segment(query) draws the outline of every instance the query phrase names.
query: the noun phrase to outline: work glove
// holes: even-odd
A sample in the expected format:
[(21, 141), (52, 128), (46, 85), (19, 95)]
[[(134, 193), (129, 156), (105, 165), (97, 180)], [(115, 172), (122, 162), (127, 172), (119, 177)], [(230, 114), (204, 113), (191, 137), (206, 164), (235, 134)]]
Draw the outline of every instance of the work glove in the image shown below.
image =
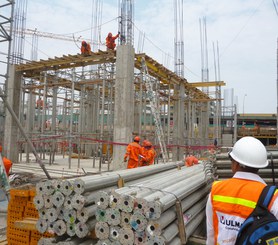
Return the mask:
[(127, 160), (128, 159), (124, 158), (124, 162), (127, 162)]

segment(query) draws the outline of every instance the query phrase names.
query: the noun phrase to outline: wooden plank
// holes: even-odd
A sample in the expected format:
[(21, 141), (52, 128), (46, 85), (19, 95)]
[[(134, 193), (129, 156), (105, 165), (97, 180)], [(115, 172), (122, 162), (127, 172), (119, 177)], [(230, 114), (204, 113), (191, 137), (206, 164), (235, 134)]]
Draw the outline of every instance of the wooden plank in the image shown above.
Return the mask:
[(8, 243), (7, 239), (0, 241), (0, 245), (8, 245)]
[(206, 238), (204, 237), (193, 236), (189, 237), (188, 241), (188, 245), (205, 245), (206, 243)]
[(36, 222), (37, 224), (38, 219), (32, 218), (25, 218), (25, 219), (17, 221), (14, 222), (14, 227), (17, 228), (23, 229), (26, 230), (35, 231), (37, 230), (36, 226)]

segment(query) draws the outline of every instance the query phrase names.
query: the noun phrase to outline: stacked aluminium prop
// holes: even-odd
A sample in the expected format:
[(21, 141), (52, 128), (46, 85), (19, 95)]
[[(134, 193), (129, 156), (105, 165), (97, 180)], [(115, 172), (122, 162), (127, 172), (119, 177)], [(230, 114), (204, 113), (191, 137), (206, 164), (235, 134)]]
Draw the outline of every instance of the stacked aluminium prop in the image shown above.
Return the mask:
[[(266, 168), (262, 169), (259, 170), (259, 175), (264, 179), (267, 184), (273, 184), (275, 185), (277, 181), (276, 177), (278, 173), (278, 153), (276, 152), (268, 152), (268, 158), (269, 164)], [(217, 154), (216, 157), (214, 164), (215, 172), (219, 179), (224, 179), (231, 178), (233, 175), (231, 168), (231, 161), (228, 156), (228, 152), (225, 153)]]
[[(183, 167), (179, 170), (172, 171), (168, 171), (167, 174), (153, 175), (151, 179), (147, 179), (141, 182), (117, 189), (110, 192), (102, 191), (98, 193), (95, 231), (96, 235), (100, 240), (97, 244), (114, 244), (118, 243), (126, 245), (127, 244), (185, 244), (187, 239), (195, 230), (205, 217), (204, 211), (207, 197), (210, 189), (210, 184), (213, 179), (212, 166), (211, 164), (202, 163), (191, 167)], [(143, 167), (144, 171), (148, 171), (148, 167)]]
[[(169, 163), (150, 166), (147, 171), (141, 168), (117, 171), (109, 173), (80, 177), (75, 179), (59, 180), (48, 180), (40, 182), (36, 185), (36, 195), (34, 198), (34, 203), (39, 213), (39, 219), (36, 226), (38, 231), (42, 233), (48, 231), (55, 233), (60, 238), (59, 241), (61, 244), (61, 239), (68, 240), (72, 238), (72, 244), (78, 244), (91, 234), (96, 224), (96, 220), (95, 216), (97, 207), (96, 202), (99, 190), (108, 191), (118, 188), (118, 185), (124, 181), (128, 183), (133, 184), (139, 180), (152, 178), (153, 175), (165, 172), (172, 171), (177, 168), (177, 163)], [(43, 244), (46, 244), (46, 238)]]

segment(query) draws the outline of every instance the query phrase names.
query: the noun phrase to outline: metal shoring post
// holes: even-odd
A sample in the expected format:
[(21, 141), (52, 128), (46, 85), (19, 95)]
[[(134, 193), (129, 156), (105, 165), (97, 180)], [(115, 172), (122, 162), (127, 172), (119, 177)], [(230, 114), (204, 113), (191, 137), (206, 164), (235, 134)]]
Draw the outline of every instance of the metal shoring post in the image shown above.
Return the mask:
[(72, 71), (72, 80), (71, 97), (71, 107), (70, 122), (69, 139), (69, 156), (68, 161), (69, 165), (69, 169), (71, 169), (71, 160), (73, 151), (72, 146), (72, 141), (73, 125), (73, 117), (74, 101), (74, 97), (75, 81), (76, 80), (75, 73), (75, 68), (73, 68)]
[[(96, 86), (96, 101), (95, 105), (97, 114), (99, 117), (100, 108), (101, 110), (100, 105), (100, 86), (98, 83)], [(96, 154), (98, 158), (99, 156), (99, 163), (101, 160), (101, 158), (99, 150), (100, 146), (100, 144), (98, 141), (96, 145), (97, 146), (96, 149)], [(98, 129), (100, 127), (100, 123), (99, 121), (101, 120), (96, 120), (96, 127), (94, 128)], [(96, 136), (94, 137), (99, 138), (99, 136), (97, 132), (96, 131)], [(93, 167), (95, 168), (95, 164)]]
[[(57, 89), (56, 84), (52, 89), (53, 94), (52, 107), (52, 118), (51, 129), (52, 135), (56, 135), (57, 131), (56, 125), (57, 113)], [(51, 148), (50, 154), (49, 165), (51, 165), (54, 163), (56, 147), (56, 140), (54, 139), (51, 140), (51, 145), (50, 150)], [(57, 71), (55, 71), (55, 82), (57, 82)]]
[(146, 92), (144, 92), (144, 96), (143, 107), (144, 108), (143, 113), (143, 126), (144, 124), (143, 131), (143, 135), (146, 135), (147, 125), (146, 126), (147, 121), (147, 117), (146, 106), (146, 101), (147, 103), (146, 98)]
[(83, 128), (84, 120), (83, 116), (84, 108), (84, 103), (85, 89), (85, 85), (83, 85), (85, 84), (81, 85), (80, 98), (80, 105), (79, 122), (79, 138), (78, 155), (78, 170), (80, 167), (80, 161), (81, 145), (81, 137), (83, 132), (84, 126)]
[(170, 112), (171, 108), (171, 86), (169, 82), (168, 95), (168, 106), (167, 110), (168, 116), (167, 114), (168, 118), (167, 116), (168, 121), (167, 134), (167, 142), (168, 146), (170, 144), (171, 130), (170, 124), (171, 116), (171, 110)]
[[(108, 93), (110, 93), (110, 96), (108, 96), (107, 113), (107, 128), (109, 133), (108, 134), (108, 140), (111, 141), (113, 140), (110, 135), (114, 134), (111, 132), (112, 124), (112, 99), (113, 93), (111, 83), (108, 83)], [(112, 148), (113, 144), (109, 143), (107, 143), (107, 152), (106, 152), (108, 164), (108, 172), (110, 169), (110, 149)]]
[[(29, 91), (28, 100), (27, 110), (26, 127), (26, 132), (28, 136), (32, 139), (33, 135), (32, 136), (32, 132), (34, 132), (34, 123), (36, 108), (35, 110), (34, 99), (34, 89), (30, 89)], [(26, 162), (29, 162), (30, 160), (29, 152), (30, 150), (27, 145), (25, 148), (26, 150)], [(20, 157), (19, 161), (22, 162), (23, 149), (22, 148), (22, 143), (19, 144), (20, 153)], [(31, 78), (31, 82), (33, 85), (33, 81)]]
[[(107, 101), (107, 119), (106, 123), (108, 132), (108, 140), (112, 142), (113, 141), (113, 137), (110, 136), (113, 135), (112, 122), (112, 110), (113, 88), (113, 84), (112, 86), (113, 81), (114, 69), (114, 65), (112, 62), (111, 67), (111, 71), (109, 75), (108, 74), (108, 78), (110, 78), (110, 83), (108, 80), (107, 89), (108, 98)], [(113, 144), (107, 143), (107, 149), (106, 153), (107, 159), (107, 165), (108, 163), (107, 169), (109, 172), (110, 168), (110, 150), (113, 149)]]
[[(66, 132), (67, 124), (67, 99), (66, 101), (68, 94), (67, 88), (65, 91), (65, 97), (63, 101), (62, 114), (62, 125), (64, 130), (65, 130), (64, 132)], [(65, 158), (66, 145), (67, 141), (67, 137), (64, 138), (64, 140), (62, 148), (63, 158)], [(64, 134), (65, 137), (65, 133)]]
[(0, 97), (1, 97), (3, 102), (7, 108), (9, 112), (10, 112), (18, 127), (21, 133), (27, 142), (30, 148), (41, 168), (42, 168), (48, 179), (52, 179), (51, 178), (42, 161), (32, 143), (27, 135), (24, 130), (18, 118), (12, 108), (7, 101), (5, 96), (1, 87), (0, 88)]
[[(43, 100), (42, 116), (41, 127), (41, 132), (43, 138), (44, 136), (45, 129), (46, 123), (46, 113), (47, 97), (47, 74), (45, 71), (44, 76), (44, 83)], [(45, 159), (45, 147), (44, 140), (40, 142), (41, 146), (42, 154), (44, 161)]]
[[(40, 106), (38, 106), (37, 109), (38, 123), (37, 121), (38, 129), (38, 137), (40, 138), (39, 132), (41, 132), (41, 126), (42, 122), (41, 124), (42, 118), (42, 111)], [(36, 147), (40, 152), (40, 156), (41, 158), (40, 142), (38, 142), (36, 146)], [(41, 88), (38, 93), (40, 99), (41, 95)], [(41, 77), (41, 73), (40, 75), (40, 79), (42, 79)], [(30, 160), (29, 158), (28, 160)]]
[[(104, 140), (104, 111), (105, 95), (105, 85), (106, 85), (105, 81), (105, 77), (103, 78), (102, 87), (102, 96), (101, 113), (101, 130), (100, 134), (101, 132), (100, 138), (101, 136), (101, 140)], [(103, 145), (102, 143), (101, 152), (102, 160), (100, 160), (99, 165), (99, 172), (101, 172), (101, 167), (103, 159)]]
[(143, 75), (141, 71), (140, 76), (139, 80), (138, 78), (140, 84), (140, 88), (139, 97), (140, 101), (139, 102), (139, 135), (142, 135), (142, 108), (143, 92)]

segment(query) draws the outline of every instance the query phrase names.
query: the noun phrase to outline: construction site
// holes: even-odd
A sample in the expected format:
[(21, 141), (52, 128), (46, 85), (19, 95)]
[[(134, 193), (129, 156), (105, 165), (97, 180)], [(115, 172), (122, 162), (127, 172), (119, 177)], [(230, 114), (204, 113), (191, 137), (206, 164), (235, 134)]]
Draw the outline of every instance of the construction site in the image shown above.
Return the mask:
[[(206, 244), (206, 223), (205, 206), (213, 181), (231, 177), (230, 161), (227, 153), (238, 139), (247, 135), (260, 138), (267, 147), (272, 165), (262, 171), (262, 176), (267, 183), (274, 183), (278, 164), (278, 155), (275, 148), (277, 131), (275, 115), (238, 115), (236, 105), (224, 105), (222, 88), (227, 84), (223, 81), (208, 81), (207, 67), (203, 67), (203, 81), (190, 83), (184, 76), (184, 60), (182, 30), (182, 1), (175, 0), (175, 61), (174, 72), (144, 52), (136, 53), (134, 47), (134, 2), (130, 0), (119, 1), (118, 34), (116, 49), (103, 47), (86, 54), (80, 52), (38, 60), (34, 49), (32, 61), (23, 58), (23, 36), (31, 35), (35, 43), (38, 37), (66, 40), (70, 37), (26, 29), (26, 12), (27, 0), (18, 1), (6, 0), (1, 6), (0, 41), (6, 44), (5, 56), (7, 60), (2, 62), (0, 94), (0, 142), (2, 147), (1, 158), (6, 157), (13, 163), (8, 177), (1, 163), (0, 224), (0, 244), (107, 244)], [(140, 136), (140, 145), (145, 140), (151, 142), (156, 154), (153, 165), (128, 169), (124, 160), (128, 145), (136, 136)], [(185, 167), (185, 157), (194, 154), (199, 160), (199, 164), (189, 167)], [(206, 28), (204, 22), (201, 32), (204, 43), (206, 39)], [(262, 125), (267, 119), (273, 123)], [(100, 1), (94, 1), (97, 7)], [(204, 57), (206, 61), (206, 53), (203, 49)]]

